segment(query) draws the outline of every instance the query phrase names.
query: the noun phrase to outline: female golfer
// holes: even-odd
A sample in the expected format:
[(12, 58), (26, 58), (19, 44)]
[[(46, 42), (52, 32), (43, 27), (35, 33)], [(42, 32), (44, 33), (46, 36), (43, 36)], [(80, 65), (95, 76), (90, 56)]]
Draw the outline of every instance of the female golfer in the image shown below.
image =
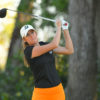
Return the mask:
[[(24, 50), (25, 58), (30, 68), (33, 73), (35, 81), (34, 91), (33, 92), (32, 96), (32, 100), (65, 100), (65, 93), (60, 79), (56, 70), (55, 63), (55, 59), (53, 53), (60, 54), (64, 54), (68, 55), (73, 53), (74, 50), (73, 47), (72, 41), (69, 34), (68, 27), (68, 23), (65, 21), (56, 20), (56, 24), (57, 30), (55, 36), (51, 42), (49, 43), (41, 41), (42, 42), (38, 42), (37, 33), (35, 29), (30, 25), (25, 25), (21, 28), (20, 32), (22, 39), (24, 43), (25, 48)], [(65, 47), (63, 47), (59, 46), (60, 39), (61, 33), (61, 26), (62, 28), (64, 33), (65, 41)]]

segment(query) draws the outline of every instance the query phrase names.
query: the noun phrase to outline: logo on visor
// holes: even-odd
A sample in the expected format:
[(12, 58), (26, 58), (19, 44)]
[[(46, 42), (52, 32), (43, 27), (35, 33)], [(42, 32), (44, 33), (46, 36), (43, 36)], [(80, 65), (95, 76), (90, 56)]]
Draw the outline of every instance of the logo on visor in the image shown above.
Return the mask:
[(25, 27), (25, 31), (28, 27), (28, 26), (27, 24)]
[(52, 51), (49, 51), (49, 54), (52, 54)]

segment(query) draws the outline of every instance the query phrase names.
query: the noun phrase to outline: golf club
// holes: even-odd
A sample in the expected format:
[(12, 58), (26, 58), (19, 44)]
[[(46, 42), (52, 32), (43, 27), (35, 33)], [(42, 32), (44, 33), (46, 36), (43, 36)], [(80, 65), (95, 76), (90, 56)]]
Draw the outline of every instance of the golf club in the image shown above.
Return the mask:
[(37, 19), (42, 19), (53, 22), (57, 22), (55, 20), (47, 18), (40, 16), (35, 15), (33, 14), (22, 12), (10, 9), (6, 8), (4, 8), (0, 10), (0, 18), (2, 18), (6, 17), (7, 11), (7, 10), (19, 13), (22, 13), (23, 14), (32, 16)]

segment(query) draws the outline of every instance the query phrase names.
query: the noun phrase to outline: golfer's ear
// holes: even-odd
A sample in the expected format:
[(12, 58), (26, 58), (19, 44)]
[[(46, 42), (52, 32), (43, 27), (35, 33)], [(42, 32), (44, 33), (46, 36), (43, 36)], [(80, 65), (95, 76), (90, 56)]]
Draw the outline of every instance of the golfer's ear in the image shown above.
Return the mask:
[(22, 39), (25, 43), (26, 40), (24, 36)]

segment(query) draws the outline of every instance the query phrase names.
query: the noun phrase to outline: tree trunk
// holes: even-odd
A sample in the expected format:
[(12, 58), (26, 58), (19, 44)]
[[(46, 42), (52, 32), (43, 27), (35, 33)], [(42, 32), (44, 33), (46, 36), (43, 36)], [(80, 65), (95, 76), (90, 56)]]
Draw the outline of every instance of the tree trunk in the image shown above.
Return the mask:
[(69, 100), (96, 100), (96, 90), (97, 86), (96, 82), (97, 66), (97, 47), (95, 30), (96, 8), (98, 6), (95, 6), (97, 2), (95, 1), (97, 0), (70, 0), (69, 3), (69, 13), (71, 20), (71, 27), (72, 25), (71, 31), (71, 35), (74, 47), (74, 54), (69, 57), (69, 71), (68, 86), (68, 90), (67, 95), (69, 98)]
[[(8, 56), (7, 63), (9, 58), (11, 59), (14, 55), (18, 54), (18, 52), (22, 49), (21, 45), (22, 47), (21, 43), (20, 30), (21, 26), (29, 22), (29, 20), (31, 24), (32, 23), (31, 18), (31, 16), (26, 15), (18, 13), (16, 20), (15, 27), (13, 31), (11, 40), (9, 49), (8, 54)], [(20, 11), (31, 13), (32, 13), (33, 5), (33, 0), (21, 0), (20, 4), (19, 5), (17, 10)], [(16, 62), (15, 60), (14, 63)]]
[[(95, 24), (96, 22), (95, 26), (96, 32), (95, 30), (96, 35), (97, 45), (98, 50), (97, 48), (98, 61), (97, 59), (98, 67), (98, 78), (97, 76), (98, 84), (98, 90), (97, 88), (98, 92), (97, 90), (98, 94), (100, 94), (100, 0), (98, 0), (96, 6), (96, 17)], [(98, 100), (100, 100), (100, 95), (98, 95)]]
[(19, 34), (20, 32), (20, 27), (19, 27), (16, 25), (13, 32), (12, 36), (9, 50), (8, 54), (8, 58), (12, 57), (13, 55), (17, 53), (18, 49), (21, 48), (21, 39)]
[(96, 15), (95, 24), (96, 22), (95, 27), (96, 31), (95, 31), (97, 38), (96, 36), (97, 41), (97, 45), (98, 49), (97, 48), (98, 57), (98, 61), (100, 61), (100, 0), (98, 0), (96, 6)]

